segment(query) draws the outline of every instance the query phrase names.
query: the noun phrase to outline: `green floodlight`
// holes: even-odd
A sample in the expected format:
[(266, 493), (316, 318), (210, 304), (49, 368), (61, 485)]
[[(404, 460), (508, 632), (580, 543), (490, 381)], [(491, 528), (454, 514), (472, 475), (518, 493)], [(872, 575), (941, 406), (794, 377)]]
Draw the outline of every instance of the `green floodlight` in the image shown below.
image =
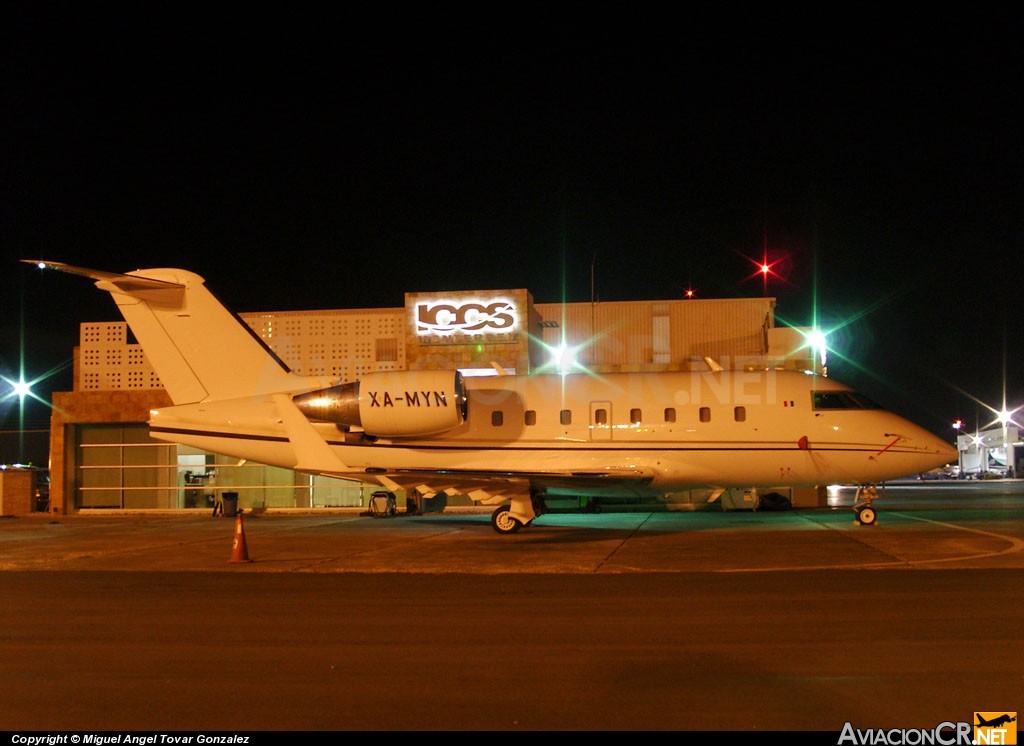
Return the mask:
[(827, 334), (816, 327), (810, 331), (804, 333), (807, 344), (816, 355), (820, 357), (821, 365), (824, 366), (827, 364)]
[(568, 347), (563, 344), (554, 349), (553, 362), (559, 374), (563, 376), (568, 374), (579, 366), (576, 356), (577, 349)]
[(26, 397), (31, 395), (31, 384), (21, 379), (19, 381), (12, 384), (13, 394), (19, 398), (19, 401), (23, 401)]

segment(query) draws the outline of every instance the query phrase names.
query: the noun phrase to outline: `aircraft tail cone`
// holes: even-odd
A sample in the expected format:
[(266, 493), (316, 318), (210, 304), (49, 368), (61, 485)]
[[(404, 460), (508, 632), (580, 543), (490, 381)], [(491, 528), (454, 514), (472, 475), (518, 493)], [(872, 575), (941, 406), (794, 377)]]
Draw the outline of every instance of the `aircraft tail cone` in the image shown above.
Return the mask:
[(243, 521), (242, 514), (239, 513), (236, 520), (230, 563), (246, 563), (251, 562), (248, 553)]

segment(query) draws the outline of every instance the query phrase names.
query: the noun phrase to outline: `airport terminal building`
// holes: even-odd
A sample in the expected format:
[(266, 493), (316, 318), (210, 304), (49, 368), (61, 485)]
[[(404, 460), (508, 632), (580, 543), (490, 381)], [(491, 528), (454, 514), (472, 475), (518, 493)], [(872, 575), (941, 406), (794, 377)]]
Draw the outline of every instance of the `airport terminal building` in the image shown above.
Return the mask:
[[(775, 326), (775, 298), (562, 303), (536, 303), (526, 289), (407, 294), (402, 308), (241, 313), (240, 319), (295, 372), (349, 382), (376, 371), (458, 369), (467, 375), (559, 373), (584, 368), (594, 373), (705, 370), (710, 359), (725, 368), (750, 369), (769, 367), (820, 371), (820, 364), (800, 329)], [(50, 435), (50, 512), (58, 514), (90, 509), (131, 510), (206, 510), (227, 490), (245, 510), (283, 508), (365, 507), (376, 486), (316, 476), (225, 457), (150, 438), (146, 424), (151, 410), (172, 404), (141, 347), (135, 343), (125, 322), (83, 323), (76, 352), (73, 391), (54, 393)], [(472, 504), (467, 496), (447, 496), (447, 505)]]

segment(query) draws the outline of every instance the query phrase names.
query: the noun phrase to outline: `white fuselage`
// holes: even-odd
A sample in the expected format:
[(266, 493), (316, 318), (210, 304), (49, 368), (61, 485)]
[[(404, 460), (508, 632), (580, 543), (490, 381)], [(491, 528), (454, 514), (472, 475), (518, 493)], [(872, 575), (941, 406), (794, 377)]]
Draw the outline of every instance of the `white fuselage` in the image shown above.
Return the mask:
[(203, 277), (182, 268), (154, 268), (119, 274), (47, 261), (44, 266), (88, 277), (111, 295), (142, 346), (175, 406), (151, 412), (150, 429), (153, 437), (263, 464), (417, 490), (421, 495), (468, 494), (474, 501), (499, 505), (491, 520), (497, 531), (511, 534), (539, 514), (535, 498), (544, 494), (657, 496), (692, 488), (811, 486), (835, 483), (873, 483), (930, 470), (956, 458), (955, 448), (921, 428), (868, 402), (834, 380), (775, 370), (465, 377), (455, 371), (373, 371), (350, 383), (297, 375), (206, 289)]
[[(312, 423), (334, 457), (301, 468), (346, 478), (373, 479), (375, 475), (437, 472), (536, 481), (549, 493), (658, 495), (693, 487), (737, 487), (879, 482), (928, 470), (956, 458), (952, 446), (904, 418), (854, 399), (855, 406), (840, 404), (821, 394), (850, 391), (835, 381), (792, 371), (745, 371), (505, 376), (466, 379), (468, 417), (461, 425), (434, 436), (403, 439), (359, 438), (329, 423)], [(177, 406), (154, 412), (150, 424), (154, 437), (271, 465), (293, 468), (302, 460), (269, 396)]]

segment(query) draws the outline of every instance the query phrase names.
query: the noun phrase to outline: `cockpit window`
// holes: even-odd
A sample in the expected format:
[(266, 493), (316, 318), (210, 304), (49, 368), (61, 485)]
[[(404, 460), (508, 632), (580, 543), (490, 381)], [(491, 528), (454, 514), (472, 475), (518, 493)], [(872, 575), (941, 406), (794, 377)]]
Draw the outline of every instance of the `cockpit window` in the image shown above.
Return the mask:
[(876, 403), (861, 394), (849, 391), (818, 391), (812, 393), (814, 410), (832, 410), (841, 409), (845, 410), (860, 409), (876, 409), (881, 408)]

